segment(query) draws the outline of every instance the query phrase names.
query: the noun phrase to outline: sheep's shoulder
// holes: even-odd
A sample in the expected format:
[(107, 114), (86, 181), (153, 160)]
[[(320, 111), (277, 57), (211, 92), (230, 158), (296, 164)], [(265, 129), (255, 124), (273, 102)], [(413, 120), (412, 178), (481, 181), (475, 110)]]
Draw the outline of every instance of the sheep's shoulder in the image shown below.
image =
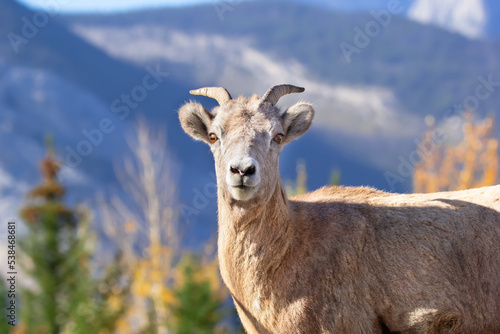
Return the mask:
[(392, 194), (368, 187), (354, 187), (332, 186), (325, 186), (315, 191), (300, 195), (295, 196), (291, 198), (293, 201), (304, 202), (357, 202), (361, 203), (368, 202), (375, 197), (386, 197)]

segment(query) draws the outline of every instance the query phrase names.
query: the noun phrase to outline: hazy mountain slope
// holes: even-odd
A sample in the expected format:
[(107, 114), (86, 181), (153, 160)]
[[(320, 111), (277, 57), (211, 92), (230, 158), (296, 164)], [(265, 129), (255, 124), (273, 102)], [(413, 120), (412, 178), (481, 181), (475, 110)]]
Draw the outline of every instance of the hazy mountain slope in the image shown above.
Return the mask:
[[(263, 92), (272, 85), (278, 82), (295, 82), (307, 87), (307, 92), (300, 97), (316, 102), (318, 109), (316, 126), (331, 130), (342, 130), (354, 135), (373, 134), (382, 132), (396, 137), (413, 135), (407, 131), (400, 131), (399, 124), (417, 120), (405, 113), (404, 109), (394, 96), (390, 90), (375, 86), (352, 87), (343, 85), (336, 85), (318, 79), (308, 73), (306, 66), (291, 58), (278, 59), (269, 55), (264, 51), (258, 50), (250, 39), (243, 38), (236, 41), (217, 34), (204, 34), (200, 33), (190, 34), (175, 30), (166, 30), (136, 24), (130, 27), (111, 28), (76, 25), (75, 31), (114, 56), (141, 64), (164, 61), (176, 64), (172, 71), (173, 76), (189, 76), (200, 85), (206, 84), (207, 80), (231, 88), (234, 94), (240, 93), (248, 95), (257, 92)], [(335, 105), (335, 113), (326, 111)], [(371, 117), (371, 122), (362, 122), (367, 117)], [(293, 102), (294, 97), (285, 97), (284, 101), (288, 99)]]
[[(364, 160), (386, 170), (398, 165), (397, 155), (413, 145), (423, 127), (423, 116), (433, 114), (439, 121), (452, 105), (463, 103), (464, 99), (475, 92), (479, 76), (500, 78), (498, 70), (498, 43), (474, 41), (432, 26), (426, 26), (393, 16), (388, 27), (348, 63), (338, 46), (343, 42), (355, 43), (353, 25), (361, 27), (374, 19), (370, 15), (355, 13), (335, 13), (299, 4), (258, 2), (240, 4), (224, 14), (222, 21), (212, 6), (151, 11), (107, 17), (95, 16), (72, 17), (67, 20), (77, 33), (115, 56), (141, 64), (147, 61), (166, 61), (177, 64), (172, 73), (179, 76), (191, 76), (200, 85), (216, 84), (230, 87), (235, 95), (262, 91), (276, 82), (299, 82), (308, 88), (303, 98), (315, 102), (319, 111), (315, 125), (342, 136), (331, 140), (334, 146), (355, 157), (362, 156)], [(497, 110), (500, 95), (494, 94), (480, 105), (477, 111), (480, 115)], [(391, 140), (399, 145), (390, 145)]]
[[(125, 137), (131, 130), (130, 122), (139, 114), (145, 114), (151, 121), (165, 123), (165, 119), (170, 118), (169, 125), (175, 135), (177, 128), (176, 109), (183, 99), (170, 98), (178, 95), (176, 88), (183, 92), (187, 90), (178, 80), (174, 83), (168, 78), (130, 113), (130, 117), (122, 121), (111, 109), (112, 101), (130, 92), (132, 88), (143, 83), (147, 70), (113, 58), (76, 36), (61, 25), (56, 15), (26, 44), (21, 44), (17, 54), (5, 37), (0, 42), (0, 116), (0, 149), (2, 156), (0, 166), (9, 181), (25, 186), (8, 190), (17, 200), (8, 212), (17, 212), (27, 187), (39, 181), (38, 163), (44, 152), (44, 136), (49, 133), (54, 136), (57, 151), (65, 167), (63, 181), (69, 188), (70, 200), (89, 200), (99, 191), (105, 191), (117, 187), (111, 162), (121, 160), (126, 151)], [(6, 37), (10, 31), (22, 36), (23, 18), (31, 19), (34, 13), (11, 0), (0, 0), (0, 33)], [(83, 132), (98, 128), (103, 119), (112, 119), (114, 130), (92, 146), (90, 154), (81, 158), (81, 163), (74, 165), (67, 160), (69, 150), (78, 150), (78, 145), (87, 138)], [(155, 114), (149, 111), (156, 111), (162, 107), (165, 111)], [(149, 64), (154, 70), (158, 64)]]
[[(98, 49), (92, 47), (77, 37), (62, 26), (59, 21), (60, 16), (48, 17), (47, 25), (38, 28), (38, 33), (32, 38), (27, 38), (28, 43), (18, 45), (19, 53), (14, 51), (8, 38), (2, 38), (0, 43), (2, 50), (2, 58), (12, 65), (16, 65), (41, 68), (58, 73), (67, 79), (89, 90), (99, 97), (108, 99), (122, 92), (123, 88), (135, 83), (142, 75), (138, 69), (112, 59)], [(24, 18), (33, 24), (33, 12), (23, 7), (13, 0), (0, 0), (0, 32), (4, 37), (9, 33), (13, 33), (23, 37)], [(103, 68), (107, 70), (103, 73)]]
[[(241, 34), (236, 38), (216, 32), (185, 31), (178, 28), (158, 27), (151, 18), (130, 20), (128, 15), (119, 15), (124, 19), (109, 18), (101, 24), (88, 17), (76, 17), (69, 20), (77, 33), (114, 56), (141, 64), (151, 61), (165, 61), (176, 66), (170, 69), (174, 77), (188, 76), (196, 82), (196, 86), (217, 85), (228, 87), (233, 95), (263, 94), (271, 85), (284, 82), (296, 83), (306, 87), (305, 94), (284, 97), (280, 104), (287, 107), (300, 98), (314, 103), (317, 111), (313, 129), (321, 132), (323, 137), (321, 144), (328, 157), (307, 152), (291, 151), (295, 159), (285, 164), (293, 173), (296, 158), (306, 159), (311, 169), (317, 164), (325, 167), (322, 173), (315, 173), (310, 179), (311, 187), (317, 187), (325, 183), (332, 168), (345, 162), (346, 157), (352, 165), (363, 163), (385, 171), (398, 163), (396, 152), (406, 149), (413, 140), (419, 138), (424, 123), (417, 117), (408, 113), (404, 105), (389, 88), (375, 85), (371, 86), (338, 82), (319, 77), (310, 71), (314, 64), (298, 62), (292, 54), (279, 57), (272, 52), (259, 47), (258, 43), (264, 36)], [(355, 171), (362, 170), (354, 166), (345, 170), (342, 181), (346, 184), (373, 184), (383, 188), (388, 187), (382, 172), (368, 183)], [(306, 138), (301, 139), (306, 145), (315, 146), (320, 142)], [(408, 189), (408, 182), (397, 189)], [(290, 173), (285, 168), (284, 175), (287, 179)], [(410, 129), (405, 124), (414, 124)], [(395, 140), (399, 145), (391, 145)]]
[[(310, 75), (327, 82), (354, 85), (383, 86), (391, 89), (398, 100), (403, 101), (410, 111), (420, 114), (439, 113), (454, 103), (460, 102), (474, 90), (479, 75), (495, 74), (500, 77), (498, 70), (500, 49), (498, 43), (469, 40), (463, 37), (432, 26), (425, 26), (394, 16), (390, 24), (364, 48), (357, 54), (353, 54), (351, 63), (347, 62), (340, 47), (343, 42), (355, 45), (354, 39), (356, 34), (352, 27), (363, 27), (374, 18), (369, 15), (336, 13), (296, 4), (251, 2), (243, 3), (226, 13), (222, 22), (212, 6), (172, 9), (161, 11), (136, 13), (112, 18), (95, 17), (71, 18), (73, 23), (111, 27), (120, 27), (138, 25), (161, 27), (165, 30), (180, 30), (185, 33), (217, 34), (232, 39), (237, 44), (242, 37), (253, 40), (254, 47), (278, 59), (294, 59), (307, 66)], [(494, 96), (482, 105), (482, 112), (493, 110), (500, 102), (500, 96)]]

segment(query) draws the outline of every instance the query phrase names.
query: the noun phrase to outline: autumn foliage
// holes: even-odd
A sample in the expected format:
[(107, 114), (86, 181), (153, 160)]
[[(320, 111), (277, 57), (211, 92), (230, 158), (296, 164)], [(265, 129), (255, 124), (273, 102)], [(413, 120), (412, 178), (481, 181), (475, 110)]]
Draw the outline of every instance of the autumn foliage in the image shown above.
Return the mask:
[[(463, 115), (462, 134), (462, 139), (458, 144), (454, 145), (444, 141), (432, 146), (432, 149), (422, 147), (418, 150), (423, 153), (421, 162), (415, 166), (413, 181), (415, 193), (426, 193), (444, 191), (461, 190), (497, 184), (498, 174), (498, 141), (493, 135), (495, 124), (493, 116), (487, 117), (481, 121), (476, 121), (472, 112), (468, 112)], [(437, 131), (431, 125), (423, 139), (421, 145), (428, 144)]]

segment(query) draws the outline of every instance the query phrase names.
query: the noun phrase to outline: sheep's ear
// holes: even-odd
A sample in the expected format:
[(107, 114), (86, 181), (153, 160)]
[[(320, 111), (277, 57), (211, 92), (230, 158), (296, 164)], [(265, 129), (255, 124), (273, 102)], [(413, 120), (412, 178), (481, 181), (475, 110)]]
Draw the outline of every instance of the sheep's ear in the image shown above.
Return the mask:
[(210, 144), (208, 130), (210, 127), (214, 115), (207, 110), (201, 105), (198, 103), (191, 102), (182, 106), (179, 111), (179, 117), (181, 125), (185, 132), (195, 139), (198, 140), (204, 141)]
[(311, 126), (314, 115), (314, 109), (311, 104), (305, 103), (298, 103), (286, 110), (281, 117), (282, 121), (283, 128), (285, 132), (285, 143), (287, 143), (302, 136), (309, 128)]

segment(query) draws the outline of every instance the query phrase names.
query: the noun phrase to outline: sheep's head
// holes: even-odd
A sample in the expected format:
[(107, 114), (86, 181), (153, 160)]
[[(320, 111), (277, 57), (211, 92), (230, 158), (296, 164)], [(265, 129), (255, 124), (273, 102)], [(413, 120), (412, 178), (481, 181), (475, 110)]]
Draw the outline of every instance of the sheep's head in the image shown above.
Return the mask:
[(210, 112), (198, 103), (190, 102), (181, 107), (179, 116), (183, 129), (196, 140), (200, 140), (209, 144), (215, 160), (219, 191), (237, 201), (264, 200), (269, 198), (279, 179), (279, 154), (285, 144), (299, 137), (307, 131), (311, 124), (314, 114), (314, 108), (308, 103), (298, 103), (281, 113), (276, 104), (282, 95), (301, 92), (305, 89), (289, 85), (280, 85), (270, 88), (261, 99), (255, 95), (248, 99), (241, 97), (233, 100), (227, 90), (221, 87), (208, 87), (189, 92), (194, 95), (202, 95), (215, 98), (220, 104)]

